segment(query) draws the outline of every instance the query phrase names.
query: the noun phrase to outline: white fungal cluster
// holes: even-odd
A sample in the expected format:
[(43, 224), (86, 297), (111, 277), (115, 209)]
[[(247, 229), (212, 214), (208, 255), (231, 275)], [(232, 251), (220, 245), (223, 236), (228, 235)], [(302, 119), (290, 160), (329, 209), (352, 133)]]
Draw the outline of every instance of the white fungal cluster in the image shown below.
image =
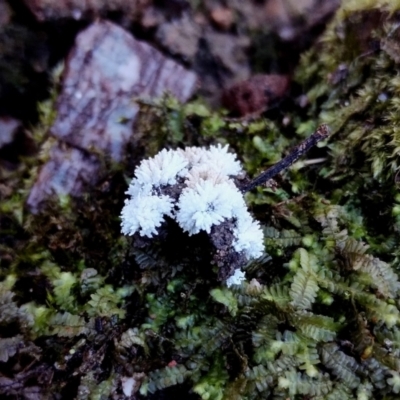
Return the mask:
[(152, 237), (164, 221), (166, 215), (175, 219), (182, 229), (190, 235), (205, 231), (209, 233), (213, 225), (217, 225), (227, 220), (233, 221), (233, 234), (234, 238), (232, 245), (238, 253), (243, 253), (247, 259), (260, 257), (263, 250), (263, 234), (258, 222), (254, 220), (248, 211), (242, 194), (231, 179), (242, 171), (242, 167), (234, 154), (228, 152), (228, 146), (219, 146), (212, 146), (208, 149), (192, 147), (175, 150), (163, 150), (153, 157), (142, 162), (135, 171), (135, 175), (126, 193), (131, 197), (126, 201), (121, 214), (122, 224), (122, 232), (127, 235), (132, 235), (137, 232), (142, 236)]
[(235, 273), (226, 280), (226, 284), (228, 288), (232, 286), (233, 285), (240, 285), (244, 280), (245, 282), (245, 276), (244, 272), (239, 269), (237, 269), (233, 272)]

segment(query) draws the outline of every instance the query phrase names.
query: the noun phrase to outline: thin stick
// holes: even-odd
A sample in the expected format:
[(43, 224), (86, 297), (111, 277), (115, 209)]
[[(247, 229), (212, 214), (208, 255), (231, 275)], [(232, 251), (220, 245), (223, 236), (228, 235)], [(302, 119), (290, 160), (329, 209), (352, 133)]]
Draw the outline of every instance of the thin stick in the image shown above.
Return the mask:
[(256, 187), (265, 183), (272, 178), (282, 171), (287, 168), (295, 162), (304, 154), (320, 141), (328, 137), (329, 135), (329, 131), (328, 126), (324, 124), (319, 126), (317, 130), (309, 137), (293, 149), (291, 153), (280, 161), (262, 173), (254, 179), (249, 183), (241, 188), (241, 192), (244, 193), (251, 190)]

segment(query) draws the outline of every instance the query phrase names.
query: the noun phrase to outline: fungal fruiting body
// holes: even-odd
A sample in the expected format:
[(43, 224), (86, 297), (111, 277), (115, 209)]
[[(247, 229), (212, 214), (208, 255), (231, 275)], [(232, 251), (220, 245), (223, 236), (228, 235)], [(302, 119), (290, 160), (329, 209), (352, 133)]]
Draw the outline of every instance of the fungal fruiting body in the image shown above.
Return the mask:
[[(236, 155), (228, 152), (228, 146), (216, 145), (208, 149), (193, 147), (175, 150), (163, 150), (153, 157), (142, 161), (138, 167), (126, 193), (130, 196), (126, 201), (121, 214), (122, 224), (122, 232), (126, 235), (133, 235), (137, 233), (141, 236), (152, 237), (158, 233), (158, 228), (163, 224), (166, 216), (173, 218), (185, 232), (191, 235), (204, 231), (210, 234), (212, 227), (218, 226), (225, 221), (231, 221), (230, 227), (233, 239), (231, 245), (236, 252), (244, 256), (248, 260), (260, 257), (264, 251), (263, 233), (258, 222), (253, 219), (246, 206), (242, 193), (236, 186), (233, 179), (243, 171), (240, 162), (236, 159)], [(227, 281), (227, 285), (238, 284), (245, 278), (242, 272), (236, 268), (232, 273), (232, 279)]]

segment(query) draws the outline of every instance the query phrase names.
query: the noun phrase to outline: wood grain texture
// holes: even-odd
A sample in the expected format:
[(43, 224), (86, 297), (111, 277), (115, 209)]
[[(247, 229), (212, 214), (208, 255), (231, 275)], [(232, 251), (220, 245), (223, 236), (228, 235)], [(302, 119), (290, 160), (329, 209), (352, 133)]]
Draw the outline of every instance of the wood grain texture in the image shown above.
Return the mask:
[(97, 183), (102, 174), (98, 157), (100, 152), (117, 163), (123, 159), (125, 147), (134, 134), (134, 124), (139, 108), (133, 99), (139, 97), (159, 97), (167, 90), (183, 102), (193, 94), (197, 83), (196, 75), (175, 62), (167, 58), (151, 46), (132, 37), (130, 33), (110, 22), (98, 21), (91, 25), (77, 36), (76, 42), (67, 61), (63, 79), (63, 86), (57, 102), (57, 117), (49, 132), (60, 141), (51, 151), (50, 159), (42, 168), (28, 198), (28, 206), (35, 213), (52, 193), (77, 196), (84, 192), (86, 187)]
[(57, 138), (90, 152), (102, 150), (116, 161), (120, 161), (125, 146), (132, 134), (133, 124), (139, 108), (132, 99), (139, 96), (158, 97), (168, 90), (183, 102), (192, 94), (196, 84), (196, 75), (164, 56), (158, 51), (147, 44), (136, 40), (127, 31), (112, 23), (103, 21), (94, 23), (77, 37), (75, 46), (70, 55), (66, 68), (62, 92), (58, 102), (58, 115), (50, 132)]

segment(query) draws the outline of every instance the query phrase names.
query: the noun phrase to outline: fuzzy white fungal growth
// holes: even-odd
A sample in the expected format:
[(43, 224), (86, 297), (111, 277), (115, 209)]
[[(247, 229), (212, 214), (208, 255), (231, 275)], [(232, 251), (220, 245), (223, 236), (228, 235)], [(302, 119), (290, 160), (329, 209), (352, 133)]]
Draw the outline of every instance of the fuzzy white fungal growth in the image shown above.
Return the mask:
[[(152, 237), (163, 223), (166, 216), (174, 218), (183, 230), (190, 235), (204, 231), (210, 234), (212, 226), (217, 226), (226, 221), (229, 222), (228, 229), (233, 237), (232, 246), (235, 252), (243, 254), (247, 259), (259, 257), (263, 251), (263, 234), (258, 222), (254, 221), (248, 211), (242, 194), (236, 186), (232, 178), (242, 172), (242, 167), (234, 154), (228, 152), (228, 146), (223, 147), (219, 145), (210, 147), (210, 149), (191, 147), (181, 150), (163, 150), (152, 158), (143, 161), (135, 171), (135, 175), (126, 193), (131, 197), (126, 200), (121, 214), (122, 224), (122, 232), (127, 235), (138, 233), (142, 236)], [(244, 275), (238, 268), (232, 278), (235, 283), (244, 279)]]
[(151, 159), (144, 160), (136, 170), (135, 175), (138, 183), (145, 185), (149, 183), (155, 186), (175, 184), (177, 176), (186, 172), (185, 168), (188, 166), (188, 162), (182, 155), (175, 151), (164, 149)]
[(155, 234), (158, 234), (156, 228), (160, 226), (164, 218), (164, 215), (171, 215), (173, 204), (172, 199), (165, 195), (157, 196), (143, 196), (139, 195), (129, 200), (125, 200), (125, 205), (121, 213), (122, 223), (122, 233), (128, 235), (132, 235), (139, 230), (140, 235), (151, 237)]
[(226, 284), (228, 288), (232, 286), (233, 285), (240, 285), (244, 280), (245, 282), (245, 276), (244, 272), (239, 269), (236, 269), (233, 275), (228, 278), (226, 282)]
[(200, 180), (191, 188), (186, 188), (183, 190), (178, 203), (178, 210), (176, 216), (177, 221), (184, 231), (188, 231), (189, 235), (199, 233), (202, 229), (209, 233), (212, 225), (217, 225), (224, 220), (235, 217), (234, 211), (241, 203), (242, 197), (239, 191), (226, 182), (215, 184), (212, 181)]
[(232, 181), (227, 175), (223, 174), (219, 171), (213, 170), (215, 169), (210, 169), (208, 165), (198, 165), (193, 167), (190, 171), (186, 177), (185, 184), (189, 187), (194, 188), (198, 183), (202, 181), (206, 181), (210, 182), (215, 185), (225, 182), (233, 183)]
[(216, 170), (221, 172), (221, 174), (225, 174), (229, 176), (235, 176), (239, 174), (242, 170), (242, 168), (239, 161), (236, 160), (236, 156), (231, 153), (228, 153), (228, 146), (223, 147), (219, 146), (211, 146), (206, 156), (206, 163), (212, 168)]
[(238, 219), (236, 228), (234, 231), (235, 239), (233, 243), (235, 250), (239, 252), (243, 251), (248, 259), (261, 257), (264, 249), (263, 240), (263, 233), (258, 222), (259, 221), (254, 221), (250, 214), (247, 211), (247, 215), (243, 215), (243, 217)]
[(242, 170), (240, 163), (234, 154), (228, 152), (228, 147), (227, 145), (223, 147), (220, 144), (216, 146), (211, 146), (209, 150), (203, 148), (193, 147), (188, 147), (183, 150), (178, 150), (179, 153), (188, 161), (190, 168), (200, 165), (209, 167), (210, 169), (215, 170), (227, 176), (234, 176), (240, 173)]
[(130, 398), (133, 392), (134, 386), (135, 388), (136, 380), (132, 377), (122, 377), (121, 380), (122, 391), (127, 398)]

